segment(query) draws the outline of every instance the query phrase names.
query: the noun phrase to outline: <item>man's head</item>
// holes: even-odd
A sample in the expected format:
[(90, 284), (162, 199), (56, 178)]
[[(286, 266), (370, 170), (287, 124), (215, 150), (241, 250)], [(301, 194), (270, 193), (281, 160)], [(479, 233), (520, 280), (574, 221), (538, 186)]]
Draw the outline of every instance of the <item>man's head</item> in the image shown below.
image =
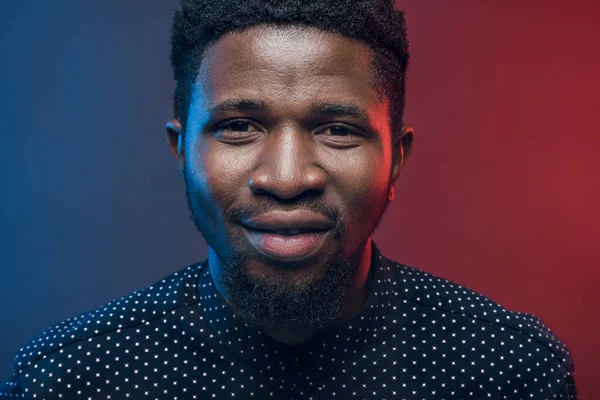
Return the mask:
[[(237, 313), (254, 326), (295, 323), (319, 328), (335, 317), (343, 298), (353, 289), (355, 273), (371, 237), (393, 195), (393, 186), (413, 146), (414, 131), (401, 123), (404, 104), (404, 79), (408, 57), (403, 14), (393, 9), (391, 1), (222, 0), (212, 1), (184, 1), (174, 20), (172, 61), (177, 85), (175, 93), (175, 118), (167, 125), (168, 143), (180, 163), (193, 222), (209, 244), (209, 263), (215, 283)], [(297, 227), (309, 233), (278, 230)]]

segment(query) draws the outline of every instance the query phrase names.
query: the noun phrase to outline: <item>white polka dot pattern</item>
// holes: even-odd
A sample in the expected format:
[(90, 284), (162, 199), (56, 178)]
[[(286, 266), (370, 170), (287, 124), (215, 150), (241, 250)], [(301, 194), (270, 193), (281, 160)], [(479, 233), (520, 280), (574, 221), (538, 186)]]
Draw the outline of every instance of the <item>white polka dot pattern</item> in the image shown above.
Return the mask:
[(183, 269), (153, 285), (47, 329), (19, 351), (15, 358), (15, 372), (0, 391), (0, 398), (51, 399), (309, 399), (572, 399), (577, 399), (572, 360), (568, 350), (539, 319), (531, 315), (507, 310), (483, 296), (461, 286), (383, 257), (373, 243), (373, 281), (364, 311), (345, 324), (331, 329), (298, 346), (287, 346), (246, 325), (224, 305), (215, 291), (206, 261)]

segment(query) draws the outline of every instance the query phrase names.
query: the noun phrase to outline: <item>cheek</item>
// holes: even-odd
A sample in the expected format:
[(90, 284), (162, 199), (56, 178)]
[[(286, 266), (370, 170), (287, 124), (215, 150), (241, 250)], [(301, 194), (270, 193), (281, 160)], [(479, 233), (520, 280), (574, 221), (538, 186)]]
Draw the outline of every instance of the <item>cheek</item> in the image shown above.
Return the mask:
[(361, 223), (370, 222), (378, 217), (378, 212), (386, 201), (390, 170), (388, 157), (380, 152), (367, 151), (359, 153), (344, 155), (344, 159), (331, 164), (332, 175), (338, 180), (346, 215), (350, 223)]
[(194, 176), (194, 186), (201, 198), (203, 209), (225, 208), (232, 202), (244, 180), (244, 175), (247, 168), (243, 155), (221, 148), (225, 144), (207, 140), (199, 137), (189, 141), (188, 164)]

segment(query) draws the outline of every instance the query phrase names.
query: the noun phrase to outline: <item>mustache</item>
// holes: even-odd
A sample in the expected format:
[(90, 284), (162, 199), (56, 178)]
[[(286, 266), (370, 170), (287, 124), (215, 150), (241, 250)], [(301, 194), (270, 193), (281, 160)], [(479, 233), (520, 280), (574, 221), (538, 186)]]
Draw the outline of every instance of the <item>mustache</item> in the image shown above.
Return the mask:
[(256, 202), (235, 206), (228, 210), (225, 215), (231, 222), (236, 222), (256, 216), (260, 215), (264, 213), (277, 210), (278, 211), (287, 212), (300, 209), (309, 210), (315, 213), (323, 215), (333, 227), (340, 224), (343, 220), (342, 215), (337, 209), (330, 206), (319, 200), (306, 198), (291, 202), (285, 202), (279, 201), (271, 197), (264, 197)]
[[(332, 227), (332, 236), (339, 241), (343, 237), (346, 227), (346, 216), (336, 208), (327, 204), (310, 192), (306, 192), (290, 201), (279, 200), (271, 196), (261, 196), (253, 202), (235, 206), (223, 211), (223, 219), (233, 225), (240, 224), (243, 219), (247, 219), (271, 211), (291, 211), (299, 209), (306, 209), (324, 216)], [(197, 229), (201, 230), (197, 220), (192, 203), (193, 190), (192, 192), (188, 183), (187, 171), (184, 167), (182, 171), (184, 182), (186, 199), (191, 218)]]

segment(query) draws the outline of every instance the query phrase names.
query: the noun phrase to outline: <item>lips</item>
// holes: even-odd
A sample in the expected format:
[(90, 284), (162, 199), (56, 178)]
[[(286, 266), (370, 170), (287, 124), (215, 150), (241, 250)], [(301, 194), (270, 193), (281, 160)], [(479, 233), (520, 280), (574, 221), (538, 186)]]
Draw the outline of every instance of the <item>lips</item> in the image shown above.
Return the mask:
[(287, 236), (294, 235), (303, 233), (314, 232), (322, 232), (328, 229), (322, 229), (310, 228), (301, 228), (279, 229), (264, 229), (250, 228), (259, 232), (272, 233)]
[(297, 233), (312, 231), (323, 231), (331, 228), (331, 225), (326, 217), (320, 214), (307, 210), (300, 209), (291, 211), (274, 211), (262, 214), (258, 216), (244, 219), (241, 223), (250, 228), (263, 231), (280, 232), (279, 233), (301, 231)]
[(265, 256), (282, 261), (296, 261), (310, 257), (318, 251), (324, 243), (331, 226), (327, 218), (319, 214), (306, 210), (295, 210), (290, 212), (274, 211), (243, 220), (243, 224), (246, 228), (247, 237), (254, 247)]

